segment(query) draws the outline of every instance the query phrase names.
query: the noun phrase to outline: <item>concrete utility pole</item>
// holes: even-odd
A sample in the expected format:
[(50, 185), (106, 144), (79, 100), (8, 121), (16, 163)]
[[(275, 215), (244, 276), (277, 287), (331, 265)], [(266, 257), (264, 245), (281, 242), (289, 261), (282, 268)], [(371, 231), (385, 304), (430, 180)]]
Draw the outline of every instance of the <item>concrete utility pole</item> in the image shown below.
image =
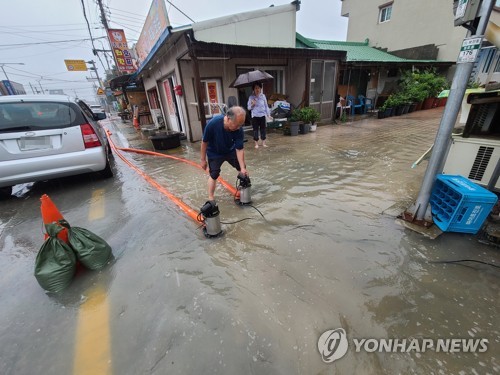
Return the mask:
[(94, 71), (96, 75), (97, 79), (99, 83), (99, 87), (104, 87), (101, 80), (99, 76), (96, 68), (95, 63), (93, 60), (89, 60), (91, 61), (86, 61), (87, 64), (91, 64), (92, 66), (92, 68), (89, 68), (89, 70)]
[(119, 64), (116, 60), (116, 58), (115, 54), (112, 49), (113, 49), (111, 42), (109, 38), (109, 25), (108, 25), (106, 16), (102, 2), (102, 0), (97, 0), (97, 2), (99, 6), (101, 14), (101, 21), (106, 31), (106, 35), (111, 49), (111, 53), (115, 62), (115, 66), (118, 74), (121, 74), (118, 69)]
[(479, 49), (481, 44), (495, 0), (483, 0), (479, 11), (477, 15), (479, 22), (473, 35), (466, 37), (462, 45), (461, 54), (457, 63), (457, 68), (454, 76), (446, 105), (435, 140), (431, 156), (424, 177), (419, 194), (415, 203), (402, 214), (405, 220), (428, 226), (432, 225), (432, 217), (429, 207), (429, 203), (432, 190), (437, 174), (441, 173), (443, 169), (446, 155), (451, 141), (451, 136), (460, 108), (475, 61), (475, 58), (470, 62), (465, 58), (461, 62), (462, 52), (466, 53), (471, 51), (468, 47), (473, 48), (479, 44)]
[(23, 63), (0, 63), (0, 66), (6, 78), (6, 80), (9, 80), (10, 82), (9, 76), (8, 78), (6, 71), (5, 73), (4, 65), (26, 65)]

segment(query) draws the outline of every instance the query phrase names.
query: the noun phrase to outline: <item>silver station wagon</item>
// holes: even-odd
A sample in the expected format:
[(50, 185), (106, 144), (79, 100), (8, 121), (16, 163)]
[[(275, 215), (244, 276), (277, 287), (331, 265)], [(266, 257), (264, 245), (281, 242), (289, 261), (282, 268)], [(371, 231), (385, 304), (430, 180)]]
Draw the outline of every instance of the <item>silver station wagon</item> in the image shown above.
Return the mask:
[(61, 95), (15, 95), (11, 96), (0, 96), (0, 195), (11, 195), (13, 186), (17, 184), (51, 179), (93, 172), (98, 172), (105, 178), (114, 176), (109, 162), (111, 151), (104, 130), (98, 121), (106, 118), (105, 113), (95, 113), (82, 101)]

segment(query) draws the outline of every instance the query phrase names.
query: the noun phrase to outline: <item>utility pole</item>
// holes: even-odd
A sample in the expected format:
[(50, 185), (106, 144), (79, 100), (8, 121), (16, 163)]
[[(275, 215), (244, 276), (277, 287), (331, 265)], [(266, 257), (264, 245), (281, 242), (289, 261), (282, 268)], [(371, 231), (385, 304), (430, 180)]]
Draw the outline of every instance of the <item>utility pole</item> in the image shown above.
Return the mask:
[(97, 2), (99, 6), (101, 14), (101, 21), (106, 31), (106, 35), (111, 49), (112, 54), (118, 74), (120, 74), (119, 70), (118, 69), (119, 64), (116, 60), (116, 57), (112, 49), (111, 40), (110, 42), (109, 35), (109, 27), (104, 9), (102, 2), (102, 0), (97, 0)]
[(44, 78), (42, 76), (40, 80), (37, 80), (39, 84), (41, 91), (42, 96), (44, 94), (44, 90), (41, 84), (41, 80)]
[[(432, 217), (429, 207), (429, 203), (432, 190), (437, 174), (441, 173), (443, 169), (446, 155), (451, 142), (451, 136), (467, 86), (475, 62), (475, 58), (470, 61), (463, 57), (474, 49), (479, 49), (495, 2), (495, 0), (483, 0), (479, 11), (476, 18), (479, 17), (479, 22), (476, 29), (467, 27), (473, 35), (466, 37), (463, 42), (460, 56), (457, 62), (457, 68), (452, 83), (449, 95), (435, 140), (432, 152), (416, 202), (402, 214), (405, 220), (428, 226), (432, 223)], [(460, 3), (468, 3), (464, 0), (460, 0)], [(462, 51), (466, 54), (462, 55)]]
[(99, 83), (99, 87), (104, 87), (100, 78), (98, 74), (97, 70), (95, 66), (95, 62), (92, 60), (88, 61), (86, 61), (87, 64), (91, 64), (92, 66), (92, 68), (89, 68), (89, 70), (94, 71), (96, 75), (97, 79)]
[(35, 90), (34, 90), (32, 85), (30, 81), (29, 84), (31, 88), (33, 94), (35, 94)]
[(10, 81), (9, 76), (8, 78), (6, 71), (5, 73), (4, 65), (26, 65), (23, 63), (0, 63), (0, 66), (6, 78), (6, 80)]

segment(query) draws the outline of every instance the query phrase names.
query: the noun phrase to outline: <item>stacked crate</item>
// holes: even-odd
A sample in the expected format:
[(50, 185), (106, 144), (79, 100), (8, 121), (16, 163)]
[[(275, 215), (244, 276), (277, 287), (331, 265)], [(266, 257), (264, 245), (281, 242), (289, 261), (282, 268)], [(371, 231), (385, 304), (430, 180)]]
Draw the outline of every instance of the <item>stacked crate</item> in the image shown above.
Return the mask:
[(495, 194), (459, 175), (439, 175), (435, 183), (430, 200), (434, 223), (443, 231), (470, 233), (474, 234), (477, 233), (488, 216), (498, 199)]

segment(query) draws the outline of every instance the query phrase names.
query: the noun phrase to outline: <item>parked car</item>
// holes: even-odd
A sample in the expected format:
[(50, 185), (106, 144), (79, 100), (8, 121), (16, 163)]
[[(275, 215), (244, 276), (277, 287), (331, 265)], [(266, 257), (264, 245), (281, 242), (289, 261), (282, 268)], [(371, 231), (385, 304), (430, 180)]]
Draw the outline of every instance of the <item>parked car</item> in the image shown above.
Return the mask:
[(94, 113), (83, 101), (60, 95), (15, 95), (11, 96), (0, 96), (0, 195), (12, 194), (12, 186), (19, 184), (93, 172), (98, 172), (107, 179), (113, 175), (110, 163), (111, 150), (104, 130), (98, 121), (106, 118), (106, 113)]
[(102, 107), (101, 105), (89, 105), (89, 107), (93, 113), (105, 113), (105, 111)]

